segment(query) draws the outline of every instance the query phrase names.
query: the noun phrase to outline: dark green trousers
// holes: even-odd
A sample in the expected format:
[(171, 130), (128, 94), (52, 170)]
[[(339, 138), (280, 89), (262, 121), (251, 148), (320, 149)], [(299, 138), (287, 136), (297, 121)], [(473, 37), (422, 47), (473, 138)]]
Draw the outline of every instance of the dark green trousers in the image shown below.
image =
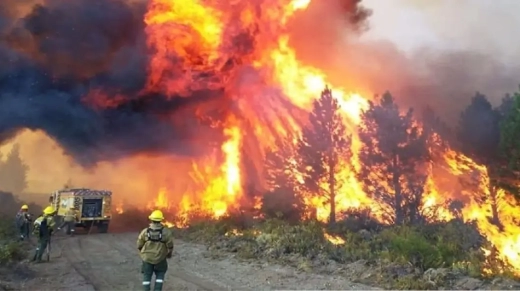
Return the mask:
[(49, 244), (50, 238), (39, 238), (38, 241), (36, 251), (33, 260), (41, 263), (42, 257), (45, 251)]
[(28, 223), (25, 223), (19, 228), (20, 232), (20, 239), (23, 240), (29, 239), (30, 227)]
[(150, 291), (151, 289), (152, 278), (155, 273), (154, 291), (161, 291), (163, 287), (163, 284), (166, 272), (168, 269), (168, 264), (166, 259), (161, 262), (157, 264), (151, 264), (143, 261), (142, 266), (143, 281), (142, 283), (145, 291)]
[(67, 227), (66, 228), (66, 234), (69, 235), (73, 235), (75, 232), (75, 221), (66, 221), (62, 223), (62, 224), (59, 228)]

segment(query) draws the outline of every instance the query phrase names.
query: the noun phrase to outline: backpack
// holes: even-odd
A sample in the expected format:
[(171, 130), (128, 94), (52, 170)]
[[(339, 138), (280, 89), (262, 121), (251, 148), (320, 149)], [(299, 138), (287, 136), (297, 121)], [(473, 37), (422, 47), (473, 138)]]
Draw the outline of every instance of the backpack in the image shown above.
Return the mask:
[(34, 233), (38, 235), (39, 235), (40, 238), (49, 236), (50, 232), (49, 234), (48, 219), (45, 217), (44, 216), (40, 224), (35, 224)]
[(153, 229), (149, 228), (148, 227), (146, 237), (147, 235), (147, 241), (158, 242), (162, 242), (163, 234), (163, 228), (157, 229)]

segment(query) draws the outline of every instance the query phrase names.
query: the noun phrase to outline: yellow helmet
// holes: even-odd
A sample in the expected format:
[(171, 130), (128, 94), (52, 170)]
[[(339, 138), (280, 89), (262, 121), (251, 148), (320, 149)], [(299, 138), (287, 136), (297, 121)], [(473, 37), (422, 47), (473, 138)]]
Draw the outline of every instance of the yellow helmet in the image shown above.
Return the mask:
[(23, 210), (28, 210), (29, 209), (28, 205), (24, 205), (20, 208)]
[(51, 206), (47, 206), (49, 207), (46, 207), (43, 211), (44, 214), (49, 215), (53, 214), (55, 211), (53, 207)]
[(152, 221), (160, 222), (160, 221), (164, 220), (164, 218), (163, 214), (161, 210), (154, 210), (148, 218)]

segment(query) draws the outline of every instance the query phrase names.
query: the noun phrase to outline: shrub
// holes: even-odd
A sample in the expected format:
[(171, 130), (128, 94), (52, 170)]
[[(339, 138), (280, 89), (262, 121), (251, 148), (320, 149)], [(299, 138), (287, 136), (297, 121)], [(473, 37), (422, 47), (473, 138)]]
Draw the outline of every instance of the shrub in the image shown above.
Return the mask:
[(6, 216), (1, 216), (0, 219), (0, 264), (4, 265), (13, 261), (22, 260), (25, 256), (25, 251), (22, 244), (17, 241), (18, 237), (18, 233), (15, 226), (14, 218)]
[[(358, 213), (345, 218), (333, 227), (314, 221), (305, 221), (295, 224), (279, 219), (268, 219), (254, 223), (242, 221), (240, 216), (233, 216), (217, 221), (207, 220), (192, 224), (189, 228), (175, 230), (177, 235), (186, 239), (209, 243), (209, 251), (226, 251), (235, 252), (238, 257), (246, 259), (258, 258), (271, 259), (292, 264), (301, 270), (307, 270), (316, 266), (325, 266), (331, 261), (347, 264), (363, 261), (373, 270), (366, 273), (378, 274), (380, 283), (393, 288), (407, 288), (422, 289), (442, 286), (453, 280), (447, 278), (453, 274), (479, 276), (484, 268), (490, 270), (499, 269), (503, 270), (504, 266), (485, 257), (481, 248), (490, 249), (485, 239), (481, 237), (475, 225), (457, 220), (446, 223), (439, 223), (416, 226), (383, 226), (375, 223), (366, 215)], [(434, 284), (427, 276), (423, 277), (423, 272), (430, 270), (448, 270), (448, 277), (442, 279), (436, 278)], [(334, 244), (328, 240), (328, 236), (336, 236), (344, 240), (344, 244)]]
[(331, 233), (339, 234), (347, 232), (357, 232), (361, 230), (373, 231), (377, 231), (383, 227), (378, 221), (374, 219), (370, 209), (366, 208), (367, 209), (349, 209), (342, 212), (338, 217), (343, 217), (338, 220), (336, 224), (328, 228)]
[(315, 257), (322, 252), (325, 244), (325, 239), (322, 231), (323, 227), (318, 223), (313, 221), (309, 222), (305, 222), (299, 225), (289, 225), (280, 220), (274, 219), (272, 220), (267, 220), (260, 228), (260, 233), (257, 238), (257, 242), (261, 248), (273, 251), (277, 254), (299, 254), (306, 257), (311, 258)]
[(20, 243), (11, 241), (6, 243), (5, 242), (1, 245), (0, 246), (0, 264), (2, 265), (15, 261), (21, 260), (26, 257), (26, 253), (25, 251)]

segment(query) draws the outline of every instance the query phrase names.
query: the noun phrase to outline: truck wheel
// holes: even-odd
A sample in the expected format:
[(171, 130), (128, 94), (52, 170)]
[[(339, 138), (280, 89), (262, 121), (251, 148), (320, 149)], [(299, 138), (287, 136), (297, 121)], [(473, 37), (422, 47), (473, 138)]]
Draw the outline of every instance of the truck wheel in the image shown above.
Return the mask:
[(89, 231), (91, 228), (93, 224), (93, 222), (91, 221), (86, 221), (84, 224), (84, 229), (87, 231)]
[(109, 223), (107, 222), (105, 223), (101, 223), (97, 225), (98, 234), (99, 233), (107, 233), (108, 231)]

